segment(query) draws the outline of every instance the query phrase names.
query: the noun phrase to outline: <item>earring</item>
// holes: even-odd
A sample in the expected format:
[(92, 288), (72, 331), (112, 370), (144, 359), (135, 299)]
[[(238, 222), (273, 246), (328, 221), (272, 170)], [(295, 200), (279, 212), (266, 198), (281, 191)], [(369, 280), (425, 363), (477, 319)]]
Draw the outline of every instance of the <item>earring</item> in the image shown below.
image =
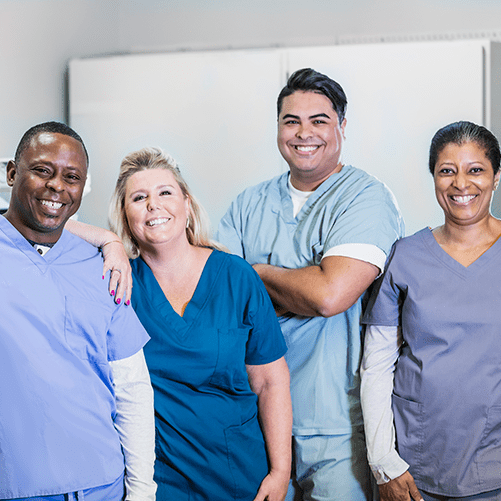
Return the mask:
[(495, 183), (494, 186), (494, 191), (496, 191), (499, 185), (499, 181)]
[(190, 218), (188, 215), (186, 222), (186, 228), (189, 228), (190, 222)]

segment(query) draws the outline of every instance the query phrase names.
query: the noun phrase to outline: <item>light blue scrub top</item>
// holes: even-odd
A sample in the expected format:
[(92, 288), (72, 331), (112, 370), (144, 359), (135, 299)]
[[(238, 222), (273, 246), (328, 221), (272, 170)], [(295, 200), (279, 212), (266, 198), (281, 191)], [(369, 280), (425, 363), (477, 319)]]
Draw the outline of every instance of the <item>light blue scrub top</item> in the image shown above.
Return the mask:
[(405, 343), (396, 365), (393, 400), (398, 453), (409, 465), (417, 486), (425, 491), (449, 497), (463, 497), (501, 488), (501, 307), (501, 239), (468, 267), (461, 265), (440, 247), (428, 227), (413, 235), (397, 242), (387, 264), (387, 269), (371, 299), (364, 322), (372, 325), (401, 326)]
[(236, 256), (214, 250), (209, 257), (192, 298), (181, 317), (174, 311), (149, 267), (140, 257), (132, 262), (134, 284), (132, 304), (152, 339), (144, 349), (155, 395), (156, 426), (157, 436), (155, 479), (158, 484), (157, 498), (181, 501), (253, 501), (261, 482), (268, 472), (266, 449), (258, 418), (257, 398), (250, 388), (246, 366), (267, 364), (282, 357), (287, 349), (271, 302), (259, 277), (247, 263)]
[[(334, 173), (315, 190), (296, 217), (293, 216), (293, 206), (287, 185), (288, 172), (246, 190), (239, 195), (220, 222), (217, 239), (251, 264), (262, 263), (293, 269), (320, 264), (324, 252), (338, 245), (358, 243), (375, 245), (387, 254), (395, 240), (403, 234), (403, 222), (393, 196), (384, 184), (366, 173), (351, 166), (344, 166), (339, 173)], [(286, 357), (291, 373), (291, 389), (293, 408), (293, 434), (298, 435), (328, 435), (352, 432), (352, 427), (362, 423), (359, 395), (359, 369), (361, 354), (360, 320), (363, 300), (359, 299), (349, 310), (329, 318), (292, 315), (280, 317), (280, 323), (288, 348)]]
[(109, 362), (131, 356), (143, 347), (148, 337), (131, 307), (116, 306), (107, 290), (108, 279), (102, 280), (102, 259), (97, 249), (65, 231), (51, 250), (43, 258), (4, 217), (0, 217), (0, 392), (0, 499), (44, 496), (78, 491), (112, 483), (123, 473), (124, 463), (119, 437), (113, 423), (116, 410)]

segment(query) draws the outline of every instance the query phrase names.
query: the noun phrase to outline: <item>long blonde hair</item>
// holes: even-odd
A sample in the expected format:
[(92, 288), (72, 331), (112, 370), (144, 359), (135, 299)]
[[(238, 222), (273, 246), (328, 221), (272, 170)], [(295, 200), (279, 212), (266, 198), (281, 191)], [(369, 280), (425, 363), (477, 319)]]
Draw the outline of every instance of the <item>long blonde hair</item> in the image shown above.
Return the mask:
[(189, 201), (188, 225), (186, 231), (189, 243), (194, 246), (214, 248), (225, 251), (225, 248), (210, 238), (210, 223), (206, 212), (196, 199), (182, 176), (175, 160), (158, 148), (146, 147), (129, 154), (122, 160), (119, 175), (109, 208), (109, 226), (121, 239), (129, 258), (137, 258), (140, 254), (139, 247), (130, 230), (125, 213), (125, 197), (127, 180), (136, 173), (141, 171), (155, 169), (165, 169), (172, 173), (183, 194)]

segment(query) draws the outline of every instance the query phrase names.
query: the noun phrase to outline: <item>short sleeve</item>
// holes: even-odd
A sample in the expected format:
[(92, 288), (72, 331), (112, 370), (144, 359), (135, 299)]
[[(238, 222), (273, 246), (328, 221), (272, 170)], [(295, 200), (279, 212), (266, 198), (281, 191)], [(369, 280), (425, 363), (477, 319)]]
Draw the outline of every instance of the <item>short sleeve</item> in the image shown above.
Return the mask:
[(255, 271), (251, 267), (249, 271), (251, 276), (249, 282), (251, 289), (251, 307), (248, 316), (252, 326), (248, 341), (247, 341), (245, 361), (246, 365), (261, 365), (273, 362), (284, 356), (287, 350), (286, 344), (274, 309), (271, 301), (263, 283)]
[(241, 257), (244, 257), (242, 241), (240, 210), (241, 197), (240, 196), (233, 201), (225, 214), (220, 221), (216, 235), (216, 240), (226, 246), (230, 251), (232, 253)]
[(391, 250), (390, 255), (387, 260), (385, 272), (375, 283), (370, 296), (365, 312), (362, 323), (371, 325), (394, 326), (400, 325), (400, 316), (401, 308), (404, 297), (404, 292), (398, 285), (394, 277), (395, 259), (395, 253), (397, 245), (396, 243)]
[(403, 221), (393, 195), (383, 183), (376, 180), (366, 186), (354, 196), (349, 204), (343, 212), (339, 214), (329, 231), (324, 244), (324, 249), (329, 249), (346, 244), (368, 244), (376, 246), (388, 255), (392, 245), (395, 241), (403, 236)]
[(108, 361), (115, 361), (130, 357), (142, 349), (150, 338), (131, 306), (127, 306), (123, 303), (116, 307), (111, 320), (107, 335), (107, 339)]

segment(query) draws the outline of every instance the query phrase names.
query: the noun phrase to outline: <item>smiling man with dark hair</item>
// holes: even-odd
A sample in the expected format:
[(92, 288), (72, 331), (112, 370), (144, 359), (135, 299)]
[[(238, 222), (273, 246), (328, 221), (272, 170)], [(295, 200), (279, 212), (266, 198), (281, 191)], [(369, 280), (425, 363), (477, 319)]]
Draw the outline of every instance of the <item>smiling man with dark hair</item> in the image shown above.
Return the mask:
[(364, 293), (384, 267), (386, 257), (393, 243), (403, 232), (402, 220), (392, 195), (383, 183), (359, 169), (343, 164), (341, 157), (345, 136), (347, 99), (341, 86), (327, 76), (306, 67), (292, 74), (277, 100), (278, 120), (277, 144), (281, 154), (290, 167), (288, 172), (246, 190), (237, 197), (220, 223), (218, 239), (233, 252), (243, 257), (255, 267), (274, 303), (288, 347), (286, 358), (290, 368), (293, 411), (293, 462), (294, 478), (286, 500), (307, 499), (337, 501), (359, 501), (372, 499), (370, 474), (367, 462), (359, 394), (359, 368), (361, 353), (360, 318)]
[(105, 281), (101, 280), (102, 259), (97, 249), (64, 230), (64, 225), (79, 207), (87, 175), (88, 159), (82, 140), (72, 129), (55, 121), (33, 127), (25, 134), (16, 153), (16, 160), (7, 164), (7, 182), (12, 188), (9, 210), (0, 218), (0, 304), (2, 315), (0, 333), (0, 499), (84, 500), (88, 501), (155, 500), (155, 485), (153, 481), (154, 441), (152, 391), (141, 348), (149, 338), (131, 308), (116, 304), (109, 296)]

